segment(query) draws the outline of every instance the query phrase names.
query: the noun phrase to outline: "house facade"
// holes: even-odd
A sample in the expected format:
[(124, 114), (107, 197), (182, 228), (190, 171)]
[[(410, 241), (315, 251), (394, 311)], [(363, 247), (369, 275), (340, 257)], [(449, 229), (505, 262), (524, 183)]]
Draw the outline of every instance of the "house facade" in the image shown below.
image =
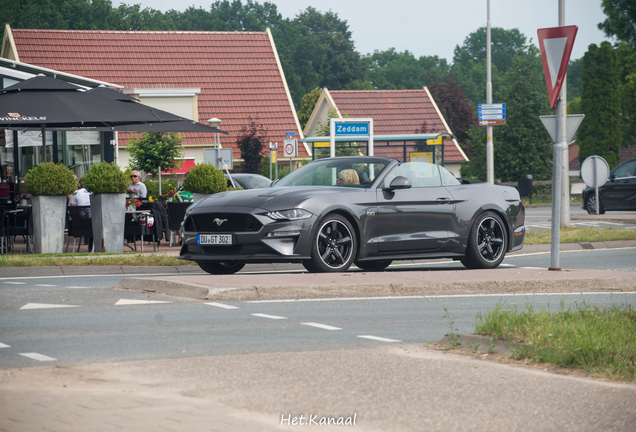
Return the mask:
[[(90, 78), (115, 83), (122, 87), (124, 92), (137, 98), (143, 103), (206, 124), (208, 119), (216, 118), (222, 120), (218, 128), (231, 134), (216, 136), (211, 133), (183, 133), (184, 156), (188, 163), (182, 164), (181, 172), (193, 163), (203, 162), (203, 149), (213, 147), (217, 138), (221, 147), (232, 148), (235, 168), (240, 169), (241, 161), (236, 141), (242, 130), (253, 120), (264, 125), (269, 141), (282, 143), (288, 133), (293, 132), (296, 138), (301, 139), (302, 133), (270, 30), (265, 32), (95, 31), (63, 30), (12, 29), (7, 25), (0, 53), (2, 57)], [(123, 168), (128, 165), (127, 142), (135, 133), (120, 133), (115, 138), (119, 150), (117, 163)], [(308, 157), (307, 148), (300, 146), (297, 160)], [(281, 158), (283, 145), (278, 145)]]

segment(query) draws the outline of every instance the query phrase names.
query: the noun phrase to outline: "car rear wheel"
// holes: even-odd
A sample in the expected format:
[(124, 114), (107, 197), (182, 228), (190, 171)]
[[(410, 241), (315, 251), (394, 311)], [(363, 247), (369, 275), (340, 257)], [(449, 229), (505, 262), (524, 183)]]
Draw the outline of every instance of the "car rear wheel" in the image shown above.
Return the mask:
[(498, 267), (505, 257), (507, 241), (506, 240), (506, 231), (503, 223), (500, 217), (496, 214), (492, 212), (483, 212), (475, 221), (471, 230), (467, 245), (465, 257), (461, 262), (466, 267), (472, 269), (492, 269)]
[(312, 242), (311, 260), (303, 262), (304, 267), (310, 272), (342, 272), (347, 270), (351, 265), (355, 257), (356, 245), (356, 239), (353, 228), (346, 218), (338, 214), (329, 214), (321, 220)]
[(207, 262), (197, 262), (200, 268), (206, 272), (212, 274), (233, 274), (241, 270), (245, 265), (245, 263), (214, 262), (205, 261)]
[(381, 271), (387, 268), (392, 262), (392, 260), (379, 260), (377, 261), (369, 261), (355, 262), (355, 265), (359, 268), (363, 270), (370, 271)]
[[(586, 209), (589, 215), (590, 214), (597, 214), (596, 211), (596, 199), (595, 194), (590, 194), (586, 199)], [(601, 201), (600, 205), (599, 214), (604, 214), (605, 212)]]

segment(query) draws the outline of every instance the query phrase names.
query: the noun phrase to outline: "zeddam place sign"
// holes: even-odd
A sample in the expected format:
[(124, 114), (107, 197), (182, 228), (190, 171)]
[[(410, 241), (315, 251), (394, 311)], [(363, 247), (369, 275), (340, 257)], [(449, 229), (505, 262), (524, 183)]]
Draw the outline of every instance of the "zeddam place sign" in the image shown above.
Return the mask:
[(353, 135), (357, 136), (362, 135), (369, 135), (370, 131), (369, 123), (365, 122), (358, 123), (335, 123), (335, 136), (346, 136)]

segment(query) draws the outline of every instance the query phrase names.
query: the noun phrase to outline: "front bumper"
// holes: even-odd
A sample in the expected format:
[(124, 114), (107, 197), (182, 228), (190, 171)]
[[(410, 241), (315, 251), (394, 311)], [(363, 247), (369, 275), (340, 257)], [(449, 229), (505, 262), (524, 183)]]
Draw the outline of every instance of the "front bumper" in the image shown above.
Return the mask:
[[(202, 232), (189, 231), (185, 230), (186, 220), (182, 225), (182, 231), (183, 245), (181, 249), (179, 258), (198, 262), (203, 261), (254, 263), (271, 262), (300, 262), (310, 259), (311, 241), (311, 231), (316, 220), (316, 216), (301, 220), (293, 221), (275, 221), (264, 215), (250, 212), (262, 225), (258, 231), (242, 232), (220, 232), (208, 231)], [(232, 234), (232, 245), (203, 245), (197, 244), (197, 234)]]

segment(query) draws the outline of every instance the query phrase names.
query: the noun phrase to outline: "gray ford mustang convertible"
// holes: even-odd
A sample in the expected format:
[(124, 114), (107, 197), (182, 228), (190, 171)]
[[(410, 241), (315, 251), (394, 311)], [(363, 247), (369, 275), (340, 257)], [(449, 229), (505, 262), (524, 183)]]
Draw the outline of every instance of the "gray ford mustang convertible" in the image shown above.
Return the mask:
[(179, 258), (194, 261), (205, 271), (214, 274), (231, 274), (241, 270), (246, 263), (298, 262), (311, 272), (345, 272), (353, 263), (365, 270), (383, 270), (394, 260), (434, 258), (452, 258), (460, 261), (468, 268), (493, 269), (502, 262), (507, 251), (519, 250), (523, 247), (525, 210), (516, 188), (497, 186), (486, 183), (463, 184), (442, 166), (419, 162), (402, 163), (394, 159), (375, 157), (339, 157), (314, 161), (294, 171), (270, 188), (219, 193), (194, 203), (187, 211), (181, 228), (184, 241)]

